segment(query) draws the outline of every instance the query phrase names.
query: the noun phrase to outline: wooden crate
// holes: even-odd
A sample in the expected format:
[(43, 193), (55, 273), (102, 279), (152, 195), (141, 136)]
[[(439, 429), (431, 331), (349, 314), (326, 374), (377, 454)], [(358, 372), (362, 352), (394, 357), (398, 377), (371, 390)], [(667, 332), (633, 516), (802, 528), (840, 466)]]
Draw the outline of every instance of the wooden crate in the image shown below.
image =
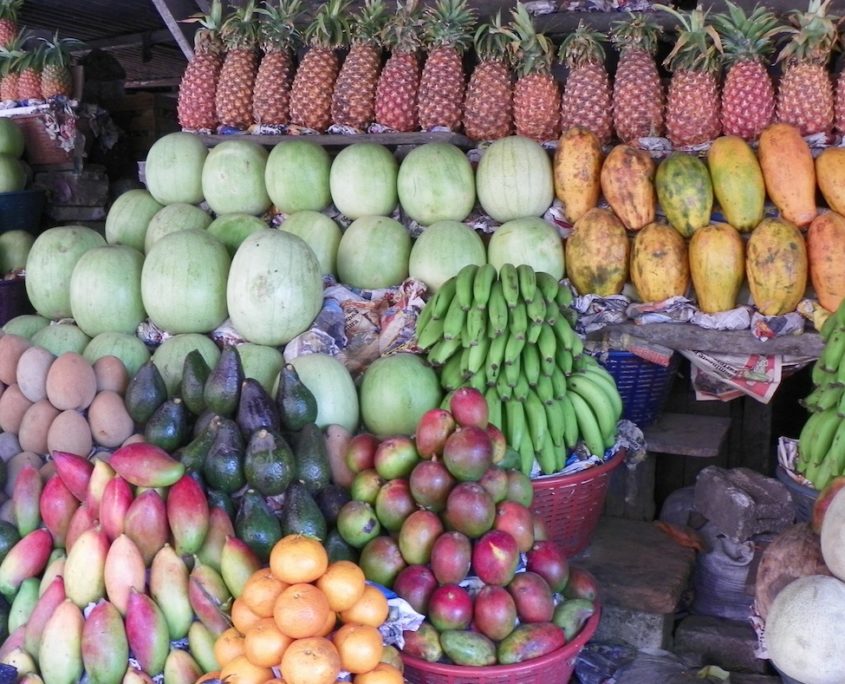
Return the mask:
[(103, 107), (108, 110), (115, 124), (126, 133), (133, 157), (137, 160), (144, 159), (149, 149), (157, 139), (168, 133), (180, 130), (176, 114), (176, 97), (172, 95), (148, 92), (131, 94), (103, 103)]

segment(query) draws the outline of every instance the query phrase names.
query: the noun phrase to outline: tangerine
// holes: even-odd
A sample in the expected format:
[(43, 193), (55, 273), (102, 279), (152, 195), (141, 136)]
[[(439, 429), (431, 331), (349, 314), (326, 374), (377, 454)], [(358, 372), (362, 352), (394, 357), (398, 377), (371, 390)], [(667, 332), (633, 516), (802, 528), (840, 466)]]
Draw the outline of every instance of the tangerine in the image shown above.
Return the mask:
[(355, 623), (377, 627), (384, 623), (388, 615), (389, 609), (387, 600), (380, 590), (374, 586), (368, 584), (361, 598), (350, 608), (340, 613), (341, 620), (345, 623)]
[(290, 586), (282, 592), (275, 603), (273, 616), (278, 627), (282, 633), (294, 639), (298, 639), (317, 636), (328, 622), (330, 610), (327, 598), (319, 588), (311, 584), (303, 583), (297, 583)]
[(293, 642), (291, 638), (281, 633), (273, 618), (263, 618), (248, 630), (244, 636), (244, 653), (253, 664), (264, 667), (278, 667), (285, 649)]
[(270, 567), (274, 576), (281, 581), (289, 584), (313, 582), (319, 578), (326, 570), (328, 566), (328, 554), (320, 541), (312, 537), (294, 534), (285, 536), (276, 543), (271, 551), (270, 558)]
[(272, 670), (268, 668), (258, 666), (250, 662), (244, 654), (234, 659), (221, 669), (220, 674), (221, 681), (227, 681), (233, 684), (261, 684), (274, 676)]
[(286, 684), (334, 684), (340, 672), (340, 657), (334, 645), (327, 639), (323, 637), (310, 637), (296, 640), (288, 647), (283, 655), (280, 667), (282, 678)]
[(230, 616), (234, 626), (241, 634), (245, 634), (249, 629), (262, 619), (262, 617), (253, 612), (242, 599), (235, 599), (232, 604)]
[(222, 667), (229, 663), (237, 657), (244, 654), (244, 636), (235, 628), (233, 627), (226, 630), (219, 635), (214, 643), (213, 651), (218, 664)]
[(326, 622), (324, 626), (316, 636), (326, 636), (330, 634), (335, 628), (338, 618), (338, 614), (331, 610), (327, 614)]
[(385, 663), (380, 663), (372, 670), (368, 672), (355, 675), (353, 680), (353, 684), (404, 684), (404, 680), (402, 672), (392, 665)]
[(252, 612), (263, 618), (272, 617), (275, 601), (287, 585), (276, 578), (269, 568), (262, 568), (249, 577), (243, 588), (240, 598)]
[(324, 574), (317, 580), (316, 584), (327, 596), (331, 609), (336, 612), (347, 610), (363, 595), (366, 585), (366, 580), (363, 570), (356, 564), (348, 560), (339, 560), (329, 565)]
[(340, 656), (342, 669), (354, 674), (368, 672), (374, 669), (381, 660), (383, 647), (382, 636), (378, 629), (372, 626), (350, 623), (342, 626), (334, 635), (333, 642)]

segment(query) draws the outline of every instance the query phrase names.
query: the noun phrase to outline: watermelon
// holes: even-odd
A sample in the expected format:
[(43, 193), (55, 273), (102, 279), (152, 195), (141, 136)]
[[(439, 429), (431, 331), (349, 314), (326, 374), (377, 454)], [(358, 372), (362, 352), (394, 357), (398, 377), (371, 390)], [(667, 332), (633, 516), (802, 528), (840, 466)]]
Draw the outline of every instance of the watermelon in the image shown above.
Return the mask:
[(469, 215), (475, 203), (475, 182), (472, 167), (465, 154), (457, 147), (448, 143), (430, 143), (415, 148), (403, 159), (398, 172), (397, 188), (399, 201), (405, 213), (414, 220), (424, 225), (429, 225), (442, 220), (461, 221)]
[(488, 261), (499, 269), (507, 262), (515, 265), (528, 264), (536, 271), (542, 271), (550, 274), (559, 280), (565, 273), (563, 241), (555, 228), (540, 218), (531, 217), (508, 221), (496, 229), (488, 244)]
[(198, 204), (203, 201), (202, 172), (208, 151), (205, 145), (199, 137), (188, 133), (176, 132), (164, 136), (154, 143), (147, 154), (144, 173), (147, 188), (154, 199), (162, 205), (180, 202), (190, 204)]
[(210, 151), (203, 167), (202, 176), (202, 187), (208, 205), (217, 214), (243, 213), (253, 215), (260, 215), (272, 205), (265, 186), (265, 168), (269, 153), (258, 143), (247, 140), (233, 140), (220, 143)]
[(145, 248), (145, 237), (151, 220), (163, 206), (153, 198), (149, 191), (142, 189), (134, 189), (126, 192), (117, 197), (111, 206), (106, 218), (105, 233), (106, 241), (111, 244), (123, 244), (143, 252)]
[(43, 347), (57, 357), (66, 352), (74, 352), (81, 355), (89, 343), (91, 338), (75, 325), (68, 323), (46, 325), (31, 336), (32, 344)]
[(378, 289), (399, 285), (408, 275), (408, 264), (411, 246), (411, 239), (409, 233), (401, 223), (390, 218), (378, 216), (365, 216), (354, 221), (346, 230), (341, 239), (337, 254), (337, 270), (340, 281), (353, 287), (365, 289)]
[(328, 207), (332, 200), (329, 185), (329, 179), (331, 160), (327, 151), (317, 144), (307, 140), (294, 139), (277, 144), (271, 151), (267, 160), (265, 172), (265, 182), (268, 194), (272, 202), (281, 213), (292, 213), (307, 210), (319, 211)]
[(356, 219), (363, 216), (390, 215), (396, 207), (398, 199), (397, 192), (398, 164), (392, 152), (382, 145), (371, 143), (355, 143), (341, 150), (335, 158), (330, 171), (330, 189), (333, 202), (340, 212), (351, 219)]
[(182, 203), (175, 203), (166, 206), (156, 213), (150, 221), (145, 234), (143, 252), (148, 253), (155, 242), (165, 236), (183, 230), (195, 229), (202, 230), (208, 227), (212, 220), (208, 214), (198, 207)]
[(15, 156), (7, 154), (0, 154), (0, 192), (17, 192), (23, 190), (26, 185), (26, 174), (25, 169), (21, 161)]
[(359, 422), (359, 408), (357, 391), (349, 371), (336, 357), (320, 353), (313, 353), (298, 356), (291, 361), (300, 379), (316, 397), (318, 408), (317, 425), (322, 428), (332, 424), (341, 425), (351, 432), (355, 432)]
[(223, 215), (218, 217), (208, 225), (207, 231), (222, 242), (232, 257), (240, 244), (248, 235), (268, 227), (265, 221), (255, 216), (237, 213)]
[(220, 351), (214, 342), (207, 336), (193, 333), (178, 334), (168, 338), (156, 349), (151, 359), (161, 374), (167, 388), (169, 396), (177, 395), (182, 376), (185, 357), (194, 349), (198, 350), (210, 368), (214, 368), (220, 355)]
[(487, 261), (486, 249), (478, 233), (464, 224), (456, 221), (446, 220), (432, 224), (416, 239), (410, 253), (409, 264), (409, 276), (423, 282), (432, 292), (436, 292), (444, 282), (456, 274), (467, 264), (484, 265)]
[(303, 239), (314, 252), (318, 260), (321, 273), (326, 274), (336, 274), (336, 256), (342, 233), (336, 222), (324, 214), (314, 211), (300, 211), (288, 216), (282, 224), (281, 229), (292, 233)]
[(128, 374), (132, 378), (141, 366), (150, 358), (150, 353), (146, 346), (139, 338), (132, 334), (113, 332), (103, 332), (92, 338), (83, 351), (83, 357), (93, 364), (97, 360), (105, 356), (114, 356), (120, 359), (126, 368)]
[(3, 116), (0, 120), (0, 154), (9, 155), (19, 159), (22, 155), (25, 148), (25, 140), (21, 128), (11, 119)]

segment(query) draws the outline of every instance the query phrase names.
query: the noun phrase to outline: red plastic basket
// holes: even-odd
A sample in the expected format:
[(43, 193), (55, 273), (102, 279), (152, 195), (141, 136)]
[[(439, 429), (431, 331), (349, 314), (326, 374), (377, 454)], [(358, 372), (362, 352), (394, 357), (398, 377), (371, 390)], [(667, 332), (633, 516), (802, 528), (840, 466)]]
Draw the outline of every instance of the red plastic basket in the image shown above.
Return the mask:
[(544, 477), (532, 481), (534, 492), (533, 508), (543, 521), (550, 539), (555, 542), (567, 558), (576, 554), (589, 545), (603, 509), (612, 473), (625, 459), (626, 449), (620, 448), (612, 458), (601, 465), (572, 474)]
[(596, 610), (574, 639), (561, 648), (547, 655), (517, 664), (480, 667), (459, 666), (440, 663), (432, 663), (407, 655), (402, 655), (405, 667), (404, 675), (406, 680), (413, 684), (567, 684), (574, 670), (575, 663), (582, 649), (595, 633), (600, 619), (600, 606), (596, 603)]

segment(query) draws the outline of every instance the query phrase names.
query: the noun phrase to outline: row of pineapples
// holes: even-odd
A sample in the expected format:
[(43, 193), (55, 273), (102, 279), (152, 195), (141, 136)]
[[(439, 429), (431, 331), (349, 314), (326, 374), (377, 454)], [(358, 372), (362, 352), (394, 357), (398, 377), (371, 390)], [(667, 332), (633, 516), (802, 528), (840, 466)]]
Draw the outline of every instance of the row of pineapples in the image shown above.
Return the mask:
[(45, 100), (58, 96), (70, 97), (72, 93), (71, 50), (83, 45), (74, 38), (60, 38), (57, 32), (52, 39), (39, 38), (36, 46), (30, 49), (23, 47), (34, 42), (27, 29), (19, 30), (17, 17), (24, 0), (0, 0), (0, 101), (20, 101)]
[[(605, 144), (615, 135), (625, 143), (642, 137), (666, 135), (675, 147), (706, 143), (724, 132), (752, 140), (774, 119), (798, 126), (804, 135), (845, 129), (845, 80), (839, 79), (835, 95), (827, 65), (838, 38), (837, 19), (826, 14), (831, 0), (810, 0), (808, 9), (791, 11), (787, 24), (759, 5), (749, 13), (727, 1), (727, 12), (709, 17), (700, 8), (686, 14), (658, 5), (677, 19), (677, 38), (665, 64), (673, 73), (665, 94), (655, 59), (661, 28), (641, 15), (614, 24), (609, 39), (621, 55), (613, 84), (605, 67), (604, 35), (582, 24), (562, 41), (557, 54), (570, 71), (562, 94), (551, 72), (556, 51), (549, 37), (537, 32), (525, 7), (518, 2), (510, 23), (504, 26), (498, 17), (474, 30), (475, 16), (464, 0), (441, 0), (425, 9), (415, 0), (397, 3), (397, 13), (388, 18), (382, 0), (367, 0), (358, 15), (349, 17), (349, 0), (328, 0), (300, 33), (301, 0), (267, 0), (260, 9), (250, 0), (223, 20), (221, 4), (216, 0), (209, 14), (195, 18), (203, 24), (196, 36), (196, 54), (182, 78), (178, 114), (184, 129), (212, 129), (221, 124), (244, 129), (253, 123), (276, 125), (291, 124), (322, 131), (332, 124), (364, 129), (373, 121), (400, 132), (441, 127), (464, 131), (475, 140), (494, 139), (515, 133), (546, 141), (575, 124), (593, 130)], [(777, 59), (784, 67), (777, 94), (767, 68), (779, 37), (788, 37)], [(479, 61), (466, 85), (462, 55), (473, 44)], [(299, 38), (308, 48), (294, 77), (292, 54)], [(339, 47), (350, 48), (342, 67), (336, 54)], [(381, 69), (382, 49), (390, 50), (390, 57)], [(424, 48), (428, 52), (422, 68), (419, 55)], [(723, 64), (728, 70), (720, 88)]]

